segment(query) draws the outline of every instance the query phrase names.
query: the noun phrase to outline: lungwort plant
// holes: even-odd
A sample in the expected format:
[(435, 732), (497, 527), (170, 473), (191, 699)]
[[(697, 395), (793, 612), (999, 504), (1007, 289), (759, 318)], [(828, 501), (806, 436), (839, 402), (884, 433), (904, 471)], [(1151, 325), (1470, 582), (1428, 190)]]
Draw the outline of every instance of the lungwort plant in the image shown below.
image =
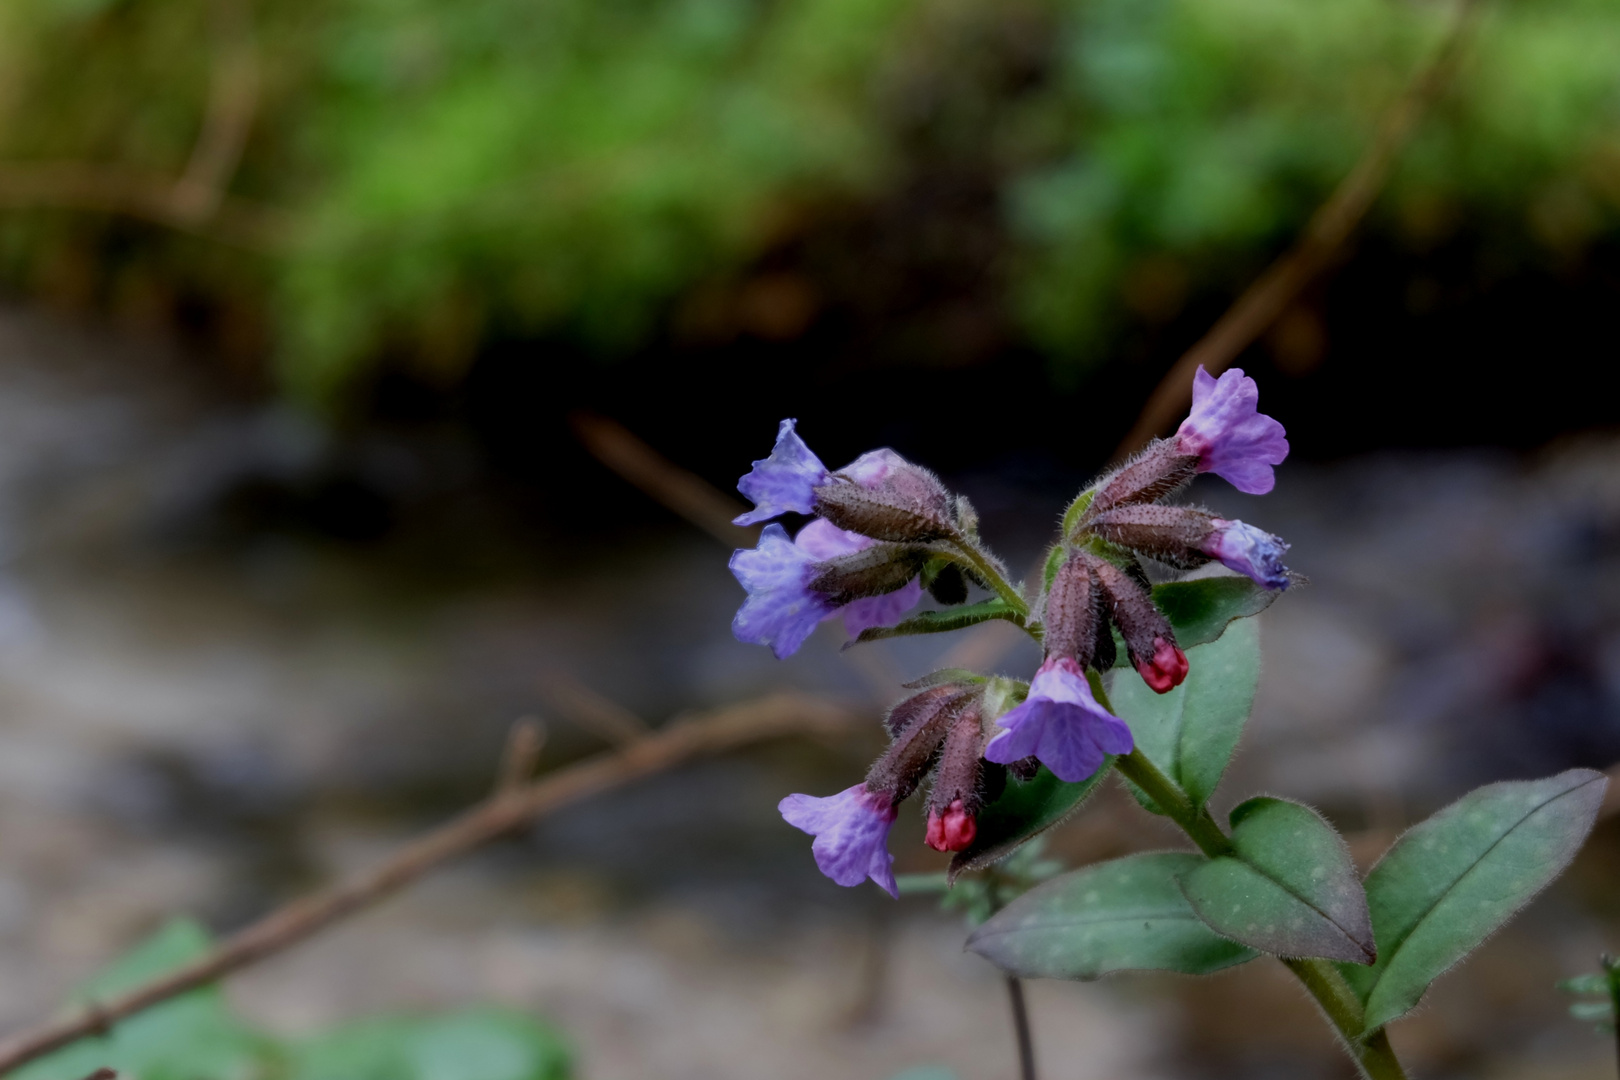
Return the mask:
[[(845, 887), (869, 880), (898, 895), (887, 838), (900, 804), (926, 784), (926, 843), (953, 854), (947, 878), (989, 868), (1070, 814), (1112, 771), (1120, 774), (1146, 809), (1169, 818), (1187, 834), (1192, 849), (1131, 855), (1052, 877), (1011, 900), (975, 929), (967, 944), (1012, 976), (1087, 979), (1130, 969), (1206, 974), (1269, 954), (1288, 966), (1308, 990), (1363, 1075), (1380, 1080), (1405, 1076), (1384, 1029), (1416, 1007), (1431, 982), (1477, 947), (1568, 866), (1594, 822), (1606, 780), (1590, 769), (1481, 787), (1405, 833), (1363, 880), (1334, 827), (1312, 808), (1285, 798), (1259, 795), (1238, 804), (1223, 826), (1207, 809), (1250, 713), (1259, 671), (1259, 638), (1249, 622), (1294, 580), (1282, 560), (1290, 545), (1255, 526), (1168, 501), (1200, 472), (1213, 472), (1248, 494), (1268, 493), (1289, 447), (1281, 424), (1259, 412), (1256, 383), (1235, 369), (1215, 378), (1199, 369), (1191, 413), (1176, 432), (1085, 489), (1070, 505), (1038, 581), (1017, 584), (979, 538), (975, 510), (934, 475), (885, 448), (829, 470), (785, 420), (774, 448), (738, 485), (756, 507), (737, 522), (755, 525), (790, 512), (815, 516), (792, 538), (780, 523), (767, 524), (756, 548), (736, 552), (730, 566), (749, 594), (733, 623), (736, 636), (788, 657), (823, 620), (840, 616), (855, 641), (959, 630), (992, 619), (1008, 620), (1043, 646), (1045, 658), (1028, 682), (951, 668), (916, 680), (884, 720), (892, 742), (860, 782), (831, 796), (789, 795), (779, 807), (786, 821), (815, 837), (811, 850), (822, 872)], [(1143, 561), (1188, 570), (1218, 561), (1237, 573), (1152, 585)], [(939, 608), (913, 613), (927, 592)], [(989, 595), (969, 604), (971, 584)]]

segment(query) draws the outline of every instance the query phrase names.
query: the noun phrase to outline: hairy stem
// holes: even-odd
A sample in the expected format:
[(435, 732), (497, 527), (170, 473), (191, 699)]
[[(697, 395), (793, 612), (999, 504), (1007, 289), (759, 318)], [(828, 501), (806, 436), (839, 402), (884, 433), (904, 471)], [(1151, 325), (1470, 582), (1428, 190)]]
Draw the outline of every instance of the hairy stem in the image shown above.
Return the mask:
[[(1283, 963), (1299, 978), (1341, 1038), (1342, 1044), (1367, 1080), (1405, 1080), (1405, 1074), (1382, 1029), (1363, 1040), (1364, 1008), (1340, 973), (1328, 961), (1320, 959), (1282, 959)], [(1138, 787), (1211, 858), (1233, 854), (1230, 839), (1203, 806), (1194, 806), (1185, 793), (1138, 748), (1114, 761), (1116, 770)], [(1114, 712), (1096, 671), (1088, 671), (1088, 680), (1100, 705)]]
[(958, 537), (952, 537), (949, 542), (962, 554), (975, 571), (992, 589), (1005, 602), (1022, 617), (1029, 614), (1028, 603), (1023, 596), (971, 542)]

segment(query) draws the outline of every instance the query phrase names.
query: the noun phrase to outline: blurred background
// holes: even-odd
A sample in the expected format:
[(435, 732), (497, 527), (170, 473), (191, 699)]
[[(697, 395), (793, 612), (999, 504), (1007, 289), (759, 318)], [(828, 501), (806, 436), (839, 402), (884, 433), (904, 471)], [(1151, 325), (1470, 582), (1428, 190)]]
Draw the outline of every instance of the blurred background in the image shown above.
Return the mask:
[[(1172, 365), (1292, 243), (1381, 133), (1446, 39), (1456, 46), (1356, 231), (1238, 357), (1294, 445), (1274, 494), (1258, 500), (1201, 480), (1191, 496), (1284, 536), (1308, 578), (1261, 619), (1268, 657), (1256, 715), (1218, 804), (1260, 788), (1313, 802), (1350, 834), (1365, 865), (1402, 828), (1480, 782), (1620, 762), (1620, 422), (1600, 372), (1614, 365), (1620, 287), (1620, 8), (1604, 0), (1485, 0), (1460, 35), (1453, 3), (1408, 0), (7, 0), (0, 21), (0, 1025), (19, 1027), (177, 912), (224, 932), (379, 855), (487, 793), (510, 723), (543, 716), (548, 769), (605, 749), (629, 730), (795, 688), (871, 717), (944, 655), (1026, 675), (1038, 657), (997, 630), (840, 650), (833, 624), (788, 663), (733, 641), (723, 499), (787, 415), (829, 464), (884, 444), (937, 469), (980, 508), (987, 539), (1017, 568), (1037, 559), (1067, 498), (1107, 463)], [(853, 784), (879, 741), (867, 736), (778, 742), (681, 769), (574, 807), (229, 985), (229, 1006), (262, 1030), (296, 1038), (359, 1019), (500, 1004), (555, 1025), (581, 1078), (1013, 1077), (1002, 985), (932, 902), (833, 887), (774, 809), (781, 795)], [(1552, 984), (1620, 945), (1620, 825), (1601, 826), (1572, 873), (1395, 1031), (1395, 1043), (1425, 1077), (1613, 1077), (1612, 1047), (1570, 1018)], [(1286, 975), (1258, 963), (1212, 978), (1030, 986), (1045, 1075), (1055, 1078), (1339, 1078), (1351, 1075)], [(1052, 837), (1050, 854), (1075, 863), (1175, 841), (1113, 791)], [(940, 865), (906, 814), (893, 844), (903, 871)]]

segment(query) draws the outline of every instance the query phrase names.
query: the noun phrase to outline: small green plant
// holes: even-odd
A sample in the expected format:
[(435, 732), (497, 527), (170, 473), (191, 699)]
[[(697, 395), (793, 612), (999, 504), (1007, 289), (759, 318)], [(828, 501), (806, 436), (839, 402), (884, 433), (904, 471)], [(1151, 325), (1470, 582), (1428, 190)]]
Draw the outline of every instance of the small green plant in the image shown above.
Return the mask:
[(1558, 983), (1558, 988), (1566, 993), (1589, 999), (1573, 1002), (1568, 1009), (1575, 1019), (1591, 1023), (1599, 1033), (1614, 1036), (1616, 1040), (1617, 1064), (1620, 1064), (1620, 996), (1620, 958), (1605, 953), (1599, 959), (1601, 971), (1578, 976)]
[[(14, 1073), (16, 1080), (80, 1080), (104, 1068), (141, 1080), (567, 1080), (573, 1074), (572, 1053), (559, 1033), (539, 1020), (509, 1009), (472, 1008), (434, 1016), (372, 1018), (349, 1023), (307, 1039), (285, 1039), (258, 1030), (235, 1015), (216, 986), (190, 991), (117, 1025), (106, 1036), (81, 1040)], [(74, 997), (87, 1006), (181, 967), (207, 953), (213, 942), (208, 932), (193, 921), (175, 919), (93, 978)]]

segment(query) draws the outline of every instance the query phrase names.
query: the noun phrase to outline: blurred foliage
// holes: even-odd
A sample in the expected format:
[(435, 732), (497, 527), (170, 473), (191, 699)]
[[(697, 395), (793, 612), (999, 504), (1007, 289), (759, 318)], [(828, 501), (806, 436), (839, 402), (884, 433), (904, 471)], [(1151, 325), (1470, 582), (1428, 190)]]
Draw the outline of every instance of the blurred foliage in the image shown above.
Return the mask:
[[(538, 334), (613, 356), (678, 328), (713, 295), (741, 290), (764, 256), (847, 208), (890, 206), (918, 177), (956, 168), (983, 178), (998, 239), (988, 280), (1024, 336), (1071, 366), (1098, 357), (1126, 320), (1165, 321), (1198, 289), (1235, 290), (1293, 233), (1364, 149), (1384, 112), (1442, 37), (1453, 7), (1431, 0), (772, 0), (282, 0), (9, 0), (0, 7), (0, 277), (22, 288), (146, 318), (203, 318), (226, 347), (273, 353), (286, 386), (309, 399), (329, 398), (385, 361), (452, 383), (485, 341)], [(1456, 84), (1406, 155), (1377, 224), (1422, 247), (1465, 228), (1563, 258), (1614, 228), (1620, 183), (1620, 9), (1608, 0), (1495, 0)], [(69, 194), (18, 195), (17, 170), (53, 161), (179, 177), (204, 122), (211, 79), (242, 62), (230, 12), (245, 13), (260, 76), (244, 156), (229, 180), (233, 214), (176, 230), (73, 207)], [(802, 327), (792, 290), (772, 298), (784, 334)]]
[(1599, 1033), (1613, 1035), (1616, 1031), (1616, 1016), (1620, 1009), (1620, 959), (1607, 955), (1599, 957), (1601, 972), (1582, 975), (1560, 982), (1557, 988), (1571, 995), (1601, 1000), (1581, 1000), (1570, 1005), (1569, 1012), (1575, 1019), (1593, 1024)]
[[(205, 987), (169, 1000), (115, 1026), (107, 1037), (81, 1040), (17, 1072), (17, 1080), (81, 1080), (104, 1066), (138, 1080), (565, 1080), (572, 1074), (571, 1055), (557, 1033), (534, 1019), (509, 1010), (478, 1008), (433, 1017), (372, 1019), (351, 1023), (310, 1039), (281, 1039), (255, 1030), (233, 1015), (218, 987)], [(176, 919), (82, 987), (75, 999), (88, 1002), (119, 993), (200, 957), (213, 945), (208, 933), (194, 923)]]

